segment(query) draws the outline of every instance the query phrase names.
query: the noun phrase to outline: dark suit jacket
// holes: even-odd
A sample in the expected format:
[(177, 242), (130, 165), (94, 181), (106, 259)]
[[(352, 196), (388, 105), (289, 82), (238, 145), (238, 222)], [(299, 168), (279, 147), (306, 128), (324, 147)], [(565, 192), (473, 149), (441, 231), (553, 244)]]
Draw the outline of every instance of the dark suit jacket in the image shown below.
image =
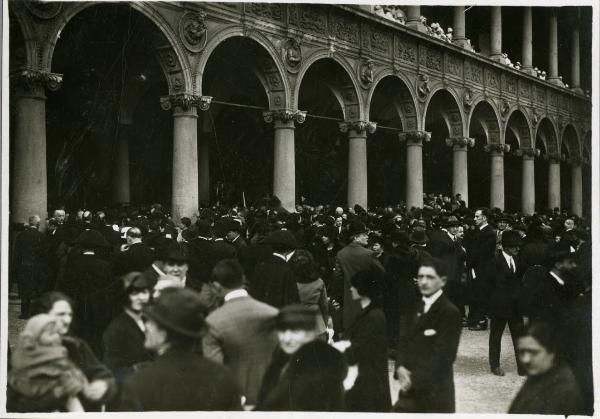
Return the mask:
[(496, 249), (496, 234), (494, 229), (488, 224), (482, 229), (476, 229), (472, 237), (468, 246), (467, 259), (467, 265), (469, 269), (474, 268), (478, 277), (480, 270), (484, 269), (486, 263), (494, 257)]
[(453, 364), (456, 358), (462, 325), (461, 316), (457, 309), (443, 293), (432, 305), (427, 313), (420, 315), (414, 310), (407, 332), (400, 337), (397, 353), (396, 368), (403, 366), (411, 372), (412, 387), (410, 391), (413, 393), (418, 411), (422, 413), (453, 413), (455, 409), (455, 397), (453, 373)]
[(517, 273), (513, 273), (509, 267), (502, 253), (498, 253), (492, 260), (488, 262), (486, 271), (484, 278), (486, 282), (486, 292), (488, 296), (488, 313), (491, 317), (507, 319), (515, 317), (520, 315), (519, 302), (521, 297), (522, 287), (522, 266), (518, 257), (513, 257)]
[(139, 271), (137, 272), (142, 272), (148, 268), (152, 263), (154, 259), (154, 253), (151, 248), (141, 242), (133, 244), (125, 251), (118, 253), (113, 266), (115, 275), (120, 276), (130, 272)]
[(50, 267), (52, 259), (50, 252), (50, 244), (46, 236), (36, 229), (31, 228), (27, 228), (16, 235), (12, 256), (11, 270), (14, 270), (19, 284), (19, 292), (22, 298), (32, 298), (51, 288), (50, 277)]
[(103, 337), (104, 358), (105, 365), (114, 373), (116, 381), (120, 384), (126, 380), (134, 371), (134, 366), (140, 363), (149, 361), (153, 359), (153, 354), (144, 348), (145, 335), (132, 318), (124, 311), (113, 319), (104, 332)]
[(236, 248), (231, 244), (223, 240), (217, 240), (212, 243), (212, 250), (211, 257), (212, 255), (211, 267), (211, 271), (214, 266), (221, 260), (229, 258), (236, 258)]
[(238, 386), (230, 372), (224, 367), (206, 359), (190, 350), (172, 348), (144, 368), (134, 373), (123, 385), (120, 399), (115, 410), (120, 411), (224, 411), (241, 410), (241, 397)]
[(251, 285), (250, 294), (258, 300), (277, 308), (280, 308), (286, 305), (300, 302), (299, 295), (294, 274), (285, 260), (272, 254), (269, 258), (262, 262), (256, 267)]
[(199, 237), (190, 241), (188, 247), (189, 255), (190, 259), (189, 266), (190, 275), (203, 281), (209, 281), (213, 267), (212, 241)]
[(391, 405), (388, 370), (386, 330), (386, 318), (381, 310), (370, 305), (363, 309), (355, 321), (346, 332), (345, 337), (351, 341), (351, 347), (346, 350), (346, 356), (350, 365), (358, 364), (359, 374), (353, 387), (346, 395), (346, 411), (389, 412)]
[(452, 240), (446, 231), (442, 230), (438, 230), (433, 232), (429, 235), (430, 241), (428, 249), (432, 256), (442, 259), (446, 265), (448, 274), (447, 279), (449, 281), (459, 281), (462, 273), (463, 255), (462, 248), (458, 242)]

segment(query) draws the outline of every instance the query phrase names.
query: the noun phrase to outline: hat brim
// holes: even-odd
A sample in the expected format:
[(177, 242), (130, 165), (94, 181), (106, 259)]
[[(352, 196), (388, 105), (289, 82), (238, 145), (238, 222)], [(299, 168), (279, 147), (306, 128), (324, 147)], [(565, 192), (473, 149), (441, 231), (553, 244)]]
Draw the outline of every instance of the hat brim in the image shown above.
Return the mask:
[(184, 328), (181, 327), (160, 313), (154, 306), (151, 305), (143, 307), (142, 312), (147, 318), (151, 319), (163, 327), (171, 331), (184, 336), (192, 338), (201, 338), (203, 335), (203, 330), (195, 331)]

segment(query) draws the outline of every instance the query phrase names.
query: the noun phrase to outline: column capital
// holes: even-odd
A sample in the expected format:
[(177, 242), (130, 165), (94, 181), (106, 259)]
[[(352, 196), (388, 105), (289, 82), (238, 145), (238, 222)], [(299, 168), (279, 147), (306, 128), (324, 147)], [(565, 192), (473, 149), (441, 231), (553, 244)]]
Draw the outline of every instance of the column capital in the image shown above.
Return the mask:
[(355, 131), (359, 133), (367, 132), (371, 134), (375, 132), (377, 124), (375, 122), (365, 121), (346, 121), (339, 123), (339, 128), (342, 133), (346, 133), (350, 131)]
[(61, 74), (42, 71), (29, 69), (19, 69), (11, 73), (10, 77), (28, 90), (33, 91), (46, 88), (51, 91), (55, 91), (59, 89), (63, 80), (63, 75)]
[(581, 157), (572, 157), (566, 160), (572, 167), (580, 167), (584, 161), (583, 160)]
[(405, 142), (409, 145), (423, 145), (423, 143), (431, 141), (431, 132), (423, 131), (407, 131), (405, 132), (401, 132), (398, 134), (400, 142)]
[(522, 157), (524, 158), (522, 159), (533, 159), (540, 156), (541, 152), (539, 149), (535, 148), (520, 148), (515, 150), (515, 155)]
[(551, 164), (558, 164), (561, 162), (566, 160), (566, 156), (564, 154), (556, 153), (547, 153), (545, 154), (544, 155), (544, 159), (548, 161)]
[(277, 109), (263, 112), (263, 118), (266, 123), (271, 123), (275, 121), (284, 122), (296, 122), (300, 124), (304, 122), (306, 117), (307, 112), (305, 111), (286, 109)]
[(188, 110), (195, 107), (203, 111), (208, 110), (212, 100), (212, 96), (203, 96), (186, 93), (179, 93), (177, 94), (164, 96), (160, 98), (160, 102), (162, 110), (169, 110), (173, 107), (178, 107), (184, 110)]
[(503, 156), (504, 153), (510, 151), (510, 145), (508, 144), (501, 144), (496, 143), (492, 144), (487, 144), (484, 146), (484, 150), (489, 153), (496, 156)]
[(453, 137), (451, 138), (446, 138), (445, 142), (448, 147), (452, 147), (455, 149), (467, 149), (467, 147), (474, 147), (475, 143), (475, 139), (474, 138), (464, 137)]

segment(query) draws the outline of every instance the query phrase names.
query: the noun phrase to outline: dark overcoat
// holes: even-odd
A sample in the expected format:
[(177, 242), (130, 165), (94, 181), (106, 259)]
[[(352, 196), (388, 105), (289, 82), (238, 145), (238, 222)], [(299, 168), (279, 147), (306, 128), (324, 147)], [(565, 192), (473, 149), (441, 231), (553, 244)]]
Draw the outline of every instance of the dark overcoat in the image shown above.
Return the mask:
[(213, 267), (212, 242), (208, 239), (197, 237), (190, 241), (188, 247), (190, 261), (189, 262), (189, 269), (190, 275), (203, 281), (209, 281)]
[(16, 275), (21, 298), (28, 299), (33, 298), (46, 291), (51, 287), (50, 269), (51, 265), (51, 261), (50, 246), (47, 237), (36, 229), (32, 228), (27, 228), (16, 235), (12, 258), (12, 264), (11, 268)]
[(493, 259), (488, 262), (485, 272), (484, 278), (486, 282), (486, 293), (488, 297), (488, 313), (490, 317), (501, 319), (510, 319), (520, 315), (519, 302), (521, 298), (522, 288), (522, 269), (518, 257), (513, 257), (516, 269), (515, 273), (510, 269), (503, 255), (499, 252)]
[(153, 354), (144, 348), (145, 335), (130, 315), (124, 311), (113, 319), (104, 332), (103, 337), (103, 358), (106, 365), (113, 373), (118, 384), (122, 383), (131, 375), (138, 364), (153, 360)]
[(453, 373), (453, 364), (456, 358), (462, 325), (460, 312), (443, 293), (432, 305), (427, 313), (420, 315), (418, 311), (414, 311), (406, 334), (401, 335), (397, 351), (396, 368), (403, 366), (411, 372), (412, 386), (410, 390), (415, 400), (417, 412), (422, 413), (455, 413), (455, 395)]
[(140, 243), (135, 243), (129, 246), (128, 249), (117, 254), (113, 266), (115, 275), (120, 276), (134, 271), (141, 272), (150, 267), (154, 259), (154, 253), (151, 248), (141, 241)]
[(389, 412), (391, 408), (388, 367), (386, 332), (386, 321), (382, 310), (370, 305), (363, 309), (355, 321), (346, 332), (346, 338), (350, 340), (351, 346), (345, 352), (350, 365), (358, 364), (359, 373), (353, 388), (346, 393), (346, 411)]
[(272, 411), (344, 411), (344, 393), (343, 382), (347, 372), (347, 365), (344, 357), (339, 351), (320, 340), (315, 340), (304, 345), (295, 353), (289, 356), (284, 353), (278, 348), (274, 352), (273, 359), (264, 376), (258, 398), (258, 402), (255, 410)]
[[(466, 243), (467, 255), (466, 261), (470, 279), (469, 288), (469, 296), (472, 301), (481, 302), (485, 302), (487, 298), (485, 294), (485, 280), (484, 280), (486, 264), (493, 258), (496, 252), (496, 235), (495, 231), (490, 225), (486, 225), (483, 229), (476, 229), (470, 237), (470, 240)], [(476, 277), (472, 279), (471, 270), (474, 270)]]
[(250, 293), (254, 298), (272, 306), (278, 308), (294, 303), (300, 303), (299, 295), (294, 274), (287, 262), (275, 255), (271, 255), (269, 258), (259, 264), (256, 268), (254, 274), (254, 278), (251, 283)]
[(521, 414), (571, 415), (583, 414), (583, 403), (581, 393), (579, 387), (571, 370), (566, 364), (560, 364), (545, 373), (538, 376), (529, 377), (524, 384), (510, 406), (508, 413)]
[(206, 359), (191, 350), (172, 348), (145, 367), (134, 373), (123, 385), (119, 401), (115, 407), (115, 411), (224, 411), (241, 410), (241, 395), (236, 382), (231, 373), (224, 367)]

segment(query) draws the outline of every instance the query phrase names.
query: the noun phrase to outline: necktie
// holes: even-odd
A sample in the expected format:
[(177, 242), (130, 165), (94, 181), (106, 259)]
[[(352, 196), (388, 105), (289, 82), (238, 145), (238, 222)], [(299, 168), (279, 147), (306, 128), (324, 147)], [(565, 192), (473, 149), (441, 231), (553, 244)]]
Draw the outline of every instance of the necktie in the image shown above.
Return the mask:
[(510, 268), (513, 274), (514, 274), (516, 270), (515, 268), (514, 261), (514, 260), (511, 256), (510, 261)]

